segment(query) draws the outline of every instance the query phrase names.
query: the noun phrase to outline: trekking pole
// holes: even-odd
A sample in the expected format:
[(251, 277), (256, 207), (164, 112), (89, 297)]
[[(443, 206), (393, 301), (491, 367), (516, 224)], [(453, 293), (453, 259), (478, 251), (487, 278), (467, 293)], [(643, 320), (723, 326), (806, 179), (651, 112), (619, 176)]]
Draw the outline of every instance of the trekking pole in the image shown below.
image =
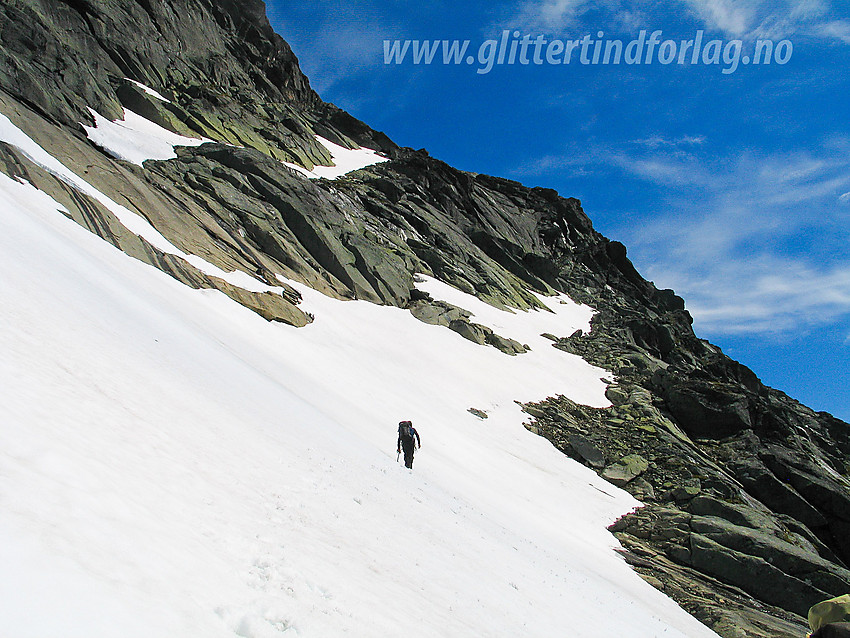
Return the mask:
[(397, 454), (397, 462), (399, 461), (400, 455), (400, 449)]

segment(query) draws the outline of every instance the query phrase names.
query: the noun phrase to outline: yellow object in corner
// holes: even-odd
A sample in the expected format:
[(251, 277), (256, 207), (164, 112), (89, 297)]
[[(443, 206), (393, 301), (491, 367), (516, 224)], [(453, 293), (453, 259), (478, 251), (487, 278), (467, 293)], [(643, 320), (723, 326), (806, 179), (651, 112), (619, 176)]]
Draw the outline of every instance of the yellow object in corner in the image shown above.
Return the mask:
[(826, 624), (840, 622), (850, 622), (850, 594), (846, 594), (841, 596), (818, 603), (811, 607), (808, 613), (808, 619), (812, 632), (816, 631)]

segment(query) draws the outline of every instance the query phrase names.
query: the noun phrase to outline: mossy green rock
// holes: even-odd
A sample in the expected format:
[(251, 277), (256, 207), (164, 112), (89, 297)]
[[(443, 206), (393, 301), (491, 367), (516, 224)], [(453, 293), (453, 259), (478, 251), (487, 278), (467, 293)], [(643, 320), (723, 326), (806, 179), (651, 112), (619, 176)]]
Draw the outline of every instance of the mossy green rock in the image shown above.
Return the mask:
[(603, 478), (618, 486), (623, 486), (642, 474), (648, 469), (649, 465), (648, 461), (642, 456), (636, 454), (632, 454), (623, 457), (617, 462), (605, 468), (602, 474)]

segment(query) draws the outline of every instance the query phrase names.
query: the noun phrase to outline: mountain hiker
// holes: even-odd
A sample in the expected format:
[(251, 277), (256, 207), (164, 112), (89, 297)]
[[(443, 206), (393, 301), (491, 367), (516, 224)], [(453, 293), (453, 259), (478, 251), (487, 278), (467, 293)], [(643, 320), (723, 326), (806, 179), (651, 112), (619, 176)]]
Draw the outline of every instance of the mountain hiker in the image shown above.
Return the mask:
[(850, 600), (850, 593), (818, 603), (811, 607), (808, 613), (808, 620), (813, 633), (808, 635), (812, 638), (850, 638)]
[(404, 452), (405, 467), (412, 470), (414, 450), (421, 447), (421, 441), (418, 433), (413, 426), (411, 421), (400, 421), (398, 429), (398, 438), (397, 449), (399, 453)]

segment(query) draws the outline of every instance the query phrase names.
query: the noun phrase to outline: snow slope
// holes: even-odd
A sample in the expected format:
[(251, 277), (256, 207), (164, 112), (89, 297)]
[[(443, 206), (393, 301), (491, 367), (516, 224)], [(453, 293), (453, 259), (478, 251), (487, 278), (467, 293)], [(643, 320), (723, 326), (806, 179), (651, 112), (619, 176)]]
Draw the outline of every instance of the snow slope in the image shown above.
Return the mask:
[[(0, 628), (14, 638), (132, 637), (423, 636), (715, 636), (629, 570), (604, 527), (637, 502), (525, 430), (514, 399), (529, 401), (559, 391), (587, 404), (604, 405), (604, 372), (538, 341), (542, 326), (558, 334), (586, 325), (591, 311), (564, 300), (547, 300), (554, 312), (504, 314), (430, 279), (419, 285), (476, 313), (475, 320), (532, 345), (533, 352), (515, 358), (468, 342), (448, 330), (419, 322), (400, 309), (330, 299), (303, 287), (305, 309), (317, 318), (304, 330), (267, 322), (216, 291), (193, 291), (155, 269), (129, 258), (63, 216), (57, 203), (28, 185), (0, 176), (0, 502)], [(395, 462), (395, 423), (412, 418), (424, 440), (412, 474)], [(470, 407), (488, 410), (492, 417), (482, 422), (465, 411)]]
[(293, 163), (284, 162), (284, 164), (310, 179), (335, 179), (355, 170), (361, 169), (374, 164), (388, 161), (388, 158), (382, 156), (372, 149), (365, 148), (349, 149), (336, 144), (322, 137), (317, 135), (315, 139), (330, 152), (334, 162), (334, 166), (326, 166), (316, 165), (312, 171)]
[[(108, 210), (129, 230), (145, 240), (161, 251), (184, 259), (196, 268), (208, 275), (220, 278), (235, 286), (254, 292), (280, 292), (280, 287), (271, 287), (241, 271), (226, 272), (198, 256), (185, 253), (172, 244), (143, 217), (116, 202), (73, 172), (34, 141), (4, 115), (0, 113), (0, 142), (4, 142), (18, 149), (31, 161), (58, 178), (77, 191), (90, 197), (104, 206)], [(122, 146), (136, 148), (128, 154), (137, 156), (139, 164), (146, 159), (155, 159), (146, 154), (151, 150), (137, 132), (122, 129), (116, 136)], [(152, 126), (157, 126), (144, 118), (140, 118)], [(174, 146), (169, 146), (172, 152)]]
[(114, 157), (142, 166), (143, 162), (148, 159), (163, 160), (176, 158), (174, 146), (196, 146), (213, 141), (206, 138), (191, 138), (174, 133), (125, 108), (124, 118), (113, 122), (90, 109), (95, 121), (95, 127), (83, 126), (90, 140)]
[(171, 104), (171, 101), (166, 98), (158, 92), (150, 87), (142, 83), (132, 79), (128, 78), (123, 78), (130, 82), (148, 94), (163, 102)]
[[(114, 157), (141, 166), (145, 160), (164, 160), (176, 158), (175, 146), (195, 146), (214, 141), (207, 138), (191, 138), (177, 134), (125, 108), (123, 120), (111, 121), (89, 108), (95, 122), (95, 127), (82, 125), (89, 139)], [(335, 179), (355, 170), (389, 160), (371, 149), (365, 148), (348, 149), (317, 135), (315, 139), (330, 152), (334, 166), (317, 165), (311, 171), (295, 163), (282, 162), (287, 166), (309, 179)], [(144, 91), (158, 99), (168, 102), (162, 95), (140, 83), (130, 80)]]

